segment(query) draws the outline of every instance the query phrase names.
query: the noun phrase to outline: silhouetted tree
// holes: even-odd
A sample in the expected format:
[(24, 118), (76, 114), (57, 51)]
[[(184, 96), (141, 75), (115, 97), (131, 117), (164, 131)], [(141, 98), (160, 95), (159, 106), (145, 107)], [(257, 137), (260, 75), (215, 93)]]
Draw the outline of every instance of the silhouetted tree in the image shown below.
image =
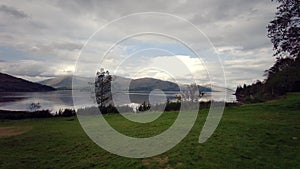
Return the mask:
[(59, 111), (59, 115), (63, 117), (68, 117), (75, 116), (76, 115), (76, 111), (72, 109), (63, 109), (65, 110), (60, 109)]
[(287, 56), (292, 57), (294, 58), (299, 57), (300, 51), (300, 25), (299, 27), (300, 19), (300, 1), (298, 0), (273, 0), (271, 1), (276, 1), (280, 3), (281, 4), (277, 7), (278, 11), (276, 13), (275, 19), (271, 21), (267, 27), (268, 31), (268, 36), (273, 44), (275, 52), (274, 56), (280, 56), (278, 57)]
[(150, 110), (151, 106), (148, 102), (147, 104), (145, 101), (138, 107), (138, 111), (141, 112), (143, 112), (149, 110)]
[(287, 57), (285, 58), (278, 58), (273, 66), (269, 69), (265, 71), (265, 76), (266, 74), (267, 78), (270, 78), (277, 73), (281, 72), (282, 71), (283, 71), (288, 68), (293, 64), (295, 60), (293, 58)]
[(112, 77), (109, 72), (110, 71), (106, 71), (102, 68), (96, 73), (95, 84), (95, 90), (96, 100), (100, 108), (102, 108), (106, 106), (111, 100), (111, 85)]
[(299, 58), (300, 50), (300, 0), (273, 0), (281, 4), (277, 7), (278, 10), (274, 19), (269, 24), (267, 27), (268, 31), (268, 36), (273, 44), (275, 52), (274, 56), (277, 56), (277, 59), (274, 65), (269, 69), (265, 71), (266, 79), (264, 82), (257, 82), (250, 85), (238, 86), (236, 92), (236, 96), (238, 101), (243, 102), (258, 102), (271, 99), (277, 96), (283, 95), (288, 92), (300, 92), (300, 73), (299, 69), (300, 65), (300, 56)]

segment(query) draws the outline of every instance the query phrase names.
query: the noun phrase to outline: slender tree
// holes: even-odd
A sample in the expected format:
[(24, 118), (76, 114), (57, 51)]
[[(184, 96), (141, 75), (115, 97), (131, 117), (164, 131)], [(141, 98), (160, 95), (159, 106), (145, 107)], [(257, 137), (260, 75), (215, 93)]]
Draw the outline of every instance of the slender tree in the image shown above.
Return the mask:
[(111, 85), (112, 77), (109, 72), (110, 71), (106, 71), (102, 68), (101, 67), (100, 71), (97, 71), (95, 81), (95, 88), (96, 100), (100, 108), (102, 108), (106, 106), (111, 100)]
[(202, 94), (204, 93), (200, 92), (199, 87), (196, 83), (191, 83), (193, 84), (187, 85), (187, 90), (183, 91), (181, 94), (180, 100), (187, 101), (196, 102), (204, 95)]

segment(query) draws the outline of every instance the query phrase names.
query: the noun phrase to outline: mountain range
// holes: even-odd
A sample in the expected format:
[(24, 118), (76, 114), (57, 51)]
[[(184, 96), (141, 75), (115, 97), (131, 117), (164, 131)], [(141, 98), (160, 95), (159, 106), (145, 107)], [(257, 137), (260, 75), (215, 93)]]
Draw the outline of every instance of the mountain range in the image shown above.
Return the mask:
[[(3, 73), (0, 73), (0, 92), (38, 92), (58, 90), (90, 90), (92, 85), (94, 81), (94, 78), (81, 77), (77, 76), (72, 76), (72, 75), (56, 77), (41, 81), (37, 83), (32, 82)], [(186, 89), (187, 85), (181, 84), (177, 84), (173, 82), (158, 79), (150, 78), (146, 78), (132, 79), (119, 76), (113, 76), (113, 82), (112, 88), (118, 91), (125, 91), (129, 90), (131, 92), (150, 92), (155, 89), (159, 89), (163, 91), (180, 91), (180, 89)], [(200, 92), (227, 91), (234, 92), (230, 89), (212, 85), (198, 85)]]
[[(149, 92), (155, 89), (160, 89), (164, 91), (179, 91), (179, 86), (175, 83), (152, 78), (148, 78), (132, 79), (113, 75), (112, 77), (113, 81), (112, 83), (112, 87), (117, 90), (128, 90), (134, 92)], [(73, 89), (80, 90), (90, 89), (90, 84), (93, 84), (94, 78), (91, 78), (75, 76), (69, 75), (70, 76), (65, 76), (57, 77), (41, 81), (38, 83), (45, 85), (53, 87), (59, 90), (69, 90)]]
[[(165, 91), (179, 91), (180, 87), (184, 89), (185, 89), (187, 85), (181, 84), (177, 84), (173, 82), (156, 79), (147, 77), (147, 78), (132, 79), (113, 75), (113, 83), (112, 87), (117, 90), (128, 90), (132, 92), (150, 92), (155, 89), (159, 89)], [(90, 89), (88, 84), (92, 84), (95, 78), (91, 78), (75, 76), (70, 75), (68, 76), (57, 77), (38, 82), (41, 83), (41, 84), (51, 86), (57, 89), (78, 89), (82, 90), (86, 89)], [(206, 85), (198, 85), (200, 91), (205, 92), (229, 91), (232, 92), (232, 90), (230, 89), (208, 84)], [(72, 77), (73, 79), (73, 88), (72, 85)]]

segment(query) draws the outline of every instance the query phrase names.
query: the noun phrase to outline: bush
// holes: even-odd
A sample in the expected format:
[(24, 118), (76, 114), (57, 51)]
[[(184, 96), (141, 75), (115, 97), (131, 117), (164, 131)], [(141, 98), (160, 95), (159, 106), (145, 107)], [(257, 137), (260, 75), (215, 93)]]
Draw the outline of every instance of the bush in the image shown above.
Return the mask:
[(75, 116), (76, 115), (76, 111), (72, 109), (63, 109), (65, 110), (60, 109), (58, 113), (56, 112), (55, 116), (58, 117), (59, 116), (64, 117), (68, 117)]

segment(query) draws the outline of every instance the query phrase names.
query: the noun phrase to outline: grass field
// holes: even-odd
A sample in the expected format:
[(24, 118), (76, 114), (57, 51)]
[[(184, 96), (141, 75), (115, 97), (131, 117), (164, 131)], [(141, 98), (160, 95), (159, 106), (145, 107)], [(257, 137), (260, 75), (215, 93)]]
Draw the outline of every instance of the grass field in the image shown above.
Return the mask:
[[(277, 168), (300, 169), (300, 93), (292, 93), (287, 96), (277, 100), (264, 103), (238, 106), (226, 108), (222, 119), (217, 129), (211, 138), (206, 142), (202, 144), (198, 144), (198, 137), (207, 115), (208, 109), (200, 111), (196, 122), (190, 133), (176, 146), (172, 149), (158, 156), (142, 159), (133, 159), (121, 157), (110, 153), (97, 146), (83, 131), (76, 117), (66, 118), (33, 119), (0, 121), (0, 166), (5, 169), (14, 168), (116, 168), (124, 169), (131, 168), (237, 168), (247, 169), (260, 168)], [(177, 116), (177, 112), (167, 112), (154, 122), (147, 124), (142, 124), (132, 123), (118, 115), (105, 115), (105, 117), (114, 128), (121, 132), (130, 136), (141, 137), (146, 137), (155, 135), (167, 129), (173, 122)]]

